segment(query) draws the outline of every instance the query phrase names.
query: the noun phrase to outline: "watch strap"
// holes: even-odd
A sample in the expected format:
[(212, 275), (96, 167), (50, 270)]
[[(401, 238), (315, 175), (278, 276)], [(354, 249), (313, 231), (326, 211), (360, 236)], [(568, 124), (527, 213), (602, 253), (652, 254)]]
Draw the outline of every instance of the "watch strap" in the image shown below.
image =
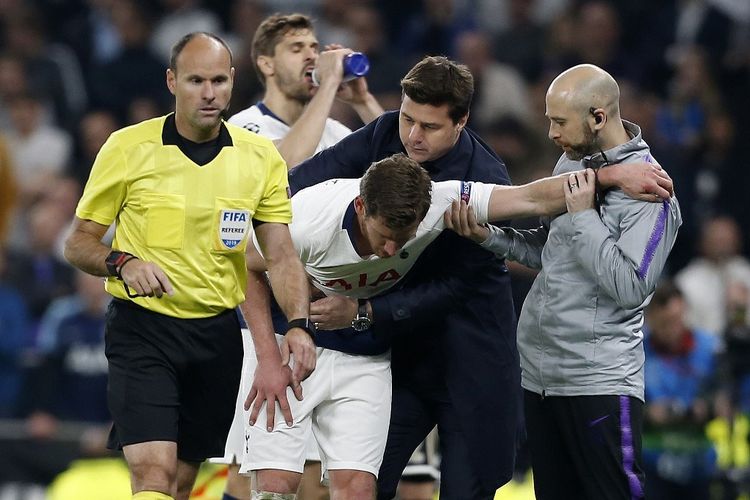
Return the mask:
[(366, 318), (371, 319), (369, 316), (367, 309), (367, 299), (360, 298), (359, 300), (358, 298), (358, 312), (357, 316), (360, 318)]
[(293, 328), (299, 328), (303, 330), (310, 335), (313, 341), (315, 341), (317, 332), (313, 322), (308, 318), (296, 318), (288, 321), (288, 325), (287, 332)]
[(372, 326), (372, 320), (368, 312), (367, 307), (367, 299), (358, 299), (358, 304), (357, 315), (353, 318), (351, 326), (355, 331), (360, 332), (364, 331), (368, 329)]
[(121, 270), (125, 263), (137, 257), (127, 252), (114, 250), (109, 253), (105, 259), (105, 263), (109, 276), (117, 277), (118, 279), (122, 279)]

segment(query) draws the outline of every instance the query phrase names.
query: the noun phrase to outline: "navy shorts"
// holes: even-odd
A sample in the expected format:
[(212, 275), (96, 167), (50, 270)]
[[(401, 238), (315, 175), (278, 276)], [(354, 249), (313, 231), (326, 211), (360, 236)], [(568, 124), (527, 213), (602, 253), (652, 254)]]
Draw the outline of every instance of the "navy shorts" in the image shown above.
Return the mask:
[(235, 310), (229, 310), (212, 317), (196, 319), (180, 319), (153, 312), (128, 301), (114, 299), (109, 306), (106, 316), (105, 345), (109, 365), (108, 402), (113, 421), (108, 446), (115, 450), (131, 444), (153, 441), (176, 441), (178, 459), (190, 462), (200, 462), (210, 457), (223, 455), (226, 438), (233, 418), (241, 371), (243, 352), (240, 328)]
[(644, 498), (644, 475), (641, 456), (641, 431), (644, 403), (635, 397), (611, 395), (557, 397), (551, 396), (543, 397), (525, 389), (525, 415), (534, 476), (535, 495), (538, 500), (631, 500)]

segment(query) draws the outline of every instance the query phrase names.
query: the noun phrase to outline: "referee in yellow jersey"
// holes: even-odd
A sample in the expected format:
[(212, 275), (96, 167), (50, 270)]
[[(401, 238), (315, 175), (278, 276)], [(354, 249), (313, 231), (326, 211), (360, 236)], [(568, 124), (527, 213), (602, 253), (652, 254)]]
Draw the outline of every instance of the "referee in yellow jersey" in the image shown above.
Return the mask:
[[(130, 471), (134, 500), (188, 499), (200, 462), (209, 457), (221, 455), (234, 412), (242, 361), (242, 341), (235, 307), (244, 300), (247, 281), (245, 250), (253, 226), (268, 262), (271, 285), (293, 327), (286, 336), (285, 347), (294, 357), (294, 367), (284, 369), (290, 385), (301, 398), (300, 382), (315, 368), (314, 330), (308, 326), (309, 297), (306, 276), (292, 245), (287, 226), (291, 219), (286, 165), (270, 140), (224, 122), (221, 117), (230, 100), (234, 74), (231, 52), (224, 41), (210, 33), (191, 33), (174, 45), (165, 83), (175, 98), (175, 113), (150, 120), (114, 132), (99, 152), (77, 210), (74, 230), (66, 241), (65, 256), (73, 265), (89, 273), (106, 277), (106, 290), (114, 297), (106, 317), (106, 353), (109, 365), (108, 400), (114, 423), (109, 446), (123, 449)], [(113, 221), (117, 226), (111, 249), (100, 241)]]

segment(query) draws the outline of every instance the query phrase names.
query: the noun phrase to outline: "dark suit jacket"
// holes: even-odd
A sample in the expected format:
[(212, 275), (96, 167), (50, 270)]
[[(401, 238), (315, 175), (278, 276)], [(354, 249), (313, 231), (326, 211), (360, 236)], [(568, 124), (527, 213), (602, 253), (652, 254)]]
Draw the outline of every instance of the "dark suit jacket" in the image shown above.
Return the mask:
[[(472, 242), (446, 230), (431, 244), (399, 286), (384, 295), (372, 299), (375, 336), (392, 340), (393, 383), (413, 386), (426, 392), (444, 387), (459, 413), (471, 446), (470, 454), (483, 486), (489, 489), (498, 487), (510, 479), (513, 471), (520, 412), (520, 371), (515, 332), (516, 322), (508, 272), (503, 261)], [(389, 112), (291, 170), (290, 183), (293, 192), (331, 178), (360, 178), (371, 163), (404, 150), (398, 134), (398, 112)], [(472, 131), (463, 130), (455, 147), (441, 158), (421, 164), (434, 180), (468, 180), (499, 184), (510, 184), (505, 164)]]

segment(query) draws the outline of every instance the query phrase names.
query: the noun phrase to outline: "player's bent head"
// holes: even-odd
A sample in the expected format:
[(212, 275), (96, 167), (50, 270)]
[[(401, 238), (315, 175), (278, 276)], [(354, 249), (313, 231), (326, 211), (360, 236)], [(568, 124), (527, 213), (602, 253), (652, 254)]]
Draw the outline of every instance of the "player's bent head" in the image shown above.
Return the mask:
[(381, 217), (389, 229), (396, 230), (406, 228), (423, 219), (430, 207), (432, 186), (430, 177), (424, 168), (406, 155), (399, 153), (386, 158), (372, 164), (365, 173), (360, 182), (360, 194), (368, 217)]
[(474, 91), (474, 79), (467, 66), (455, 62), (443, 56), (428, 56), (423, 59), (412, 68), (401, 81), (402, 92), (416, 103), (437, 106), (447, 104), (449, 108), (449, 115), (455, 124), (468, 115)]

